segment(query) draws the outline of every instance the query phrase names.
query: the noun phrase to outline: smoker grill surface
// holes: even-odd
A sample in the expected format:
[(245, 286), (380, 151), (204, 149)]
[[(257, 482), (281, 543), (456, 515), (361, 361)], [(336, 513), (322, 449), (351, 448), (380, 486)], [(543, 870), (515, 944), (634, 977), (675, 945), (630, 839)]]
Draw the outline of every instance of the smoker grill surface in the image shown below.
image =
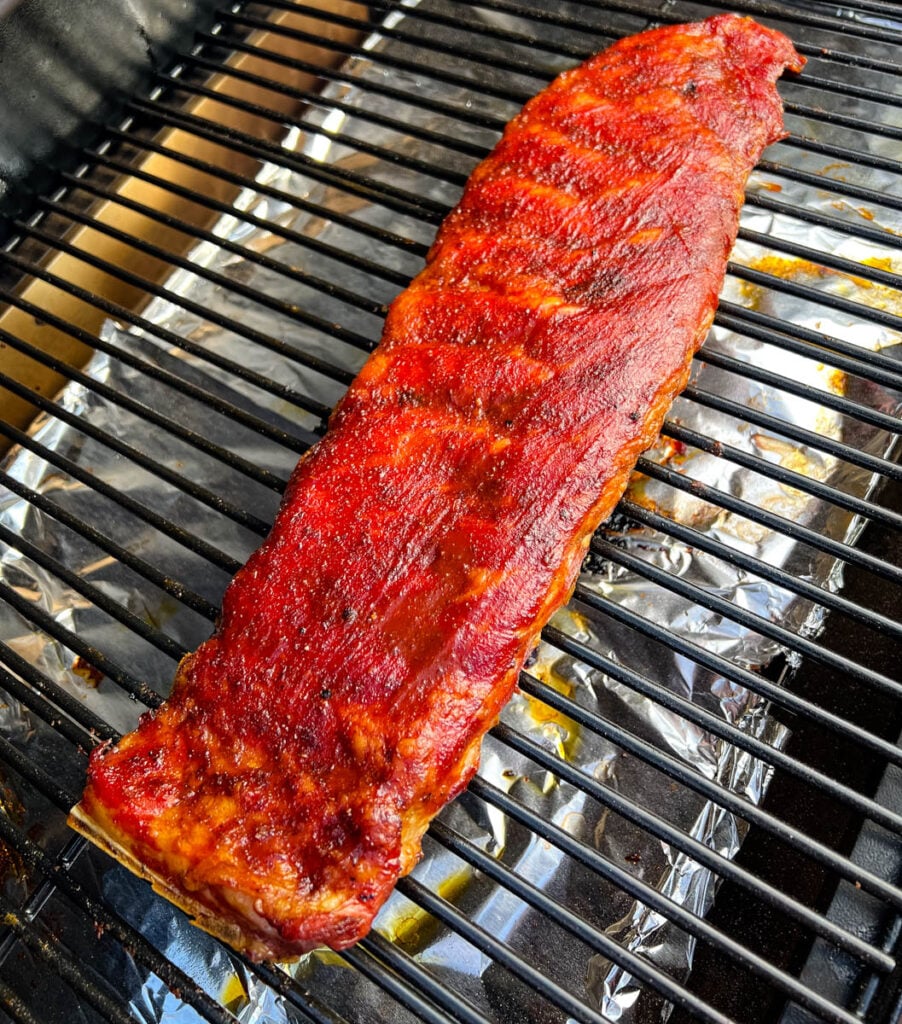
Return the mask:
[[(701, 18), (724, 8), (698, 3), (434, 0), (411, 6), (380, 1), (363, 8), (247, 3), (219, 11), (217, 24), (145, 93), (126, 100), (127, 118), (56, 174), (59, 191), (33, 197), (28, 217), (12, 218), (0, 273), (0, 342), (18, 370), (1, 361), (2, 434), (19, 452), (0, 474), (0, 539), (5, 555), (0, 601), (22, 629), (0, 639), (0, 833), (4, 888), (0, 894), (0, 1021), (72, 1020), (523, 1021), (602, 1020), (605, 1010), (648, 1021), (673, 1005), (676, 1020), (892, 1021), (898, 1018), (902, 804), (899, 695), (900, 471), (889, 438), (898, 433), (902, 296), (898, 277), (902, 27), (894, 5), (872, 0), (847, 6), (743, 0), (731, 6), (789, 34), (810, 65), (782, 83), (791, 138), (764, 155), (718, 326), (780, 352), (784, 361), (750, 365), (713, 342), (699, 361), (758, 395), (745, 406), (697, 381), (614, 522), (596, 541), (580, 607), (687, 672), (720, 674), (725, 705), (751, 690), (774, 703), (741, 727), (689, 692), (594, 646), (572, 621), (546, 630), (546, 647), (625, 698), (620, 718), (584, 706), (541, 659), (522, 680), (524, 712), (495, 729), (492, 742), (518, 770), (477, 779), (456, 811), (432, 828), (428, 870), (400, 883), (404, 911), (342, 956), (315, 956), (293, 971), (248, 963), (187, 933), (169, 905), (136, 888), (62, 824), (82, 782), (85, 749), (120, 732), (141, 708), (155, 706), (187, 639), (210, 630), (223, 584), (266, 530), (286, 476), (378, 335), (383, 305), (418, 267), (437, 222), (508, 117), (561, 68), (652, 22)], [(765, 665), (743, 662), (606, 595), (629, 570), (638, 592), (704, 609), (733, 633), (761, 634), (780, 654)], [(638, 776), (719, 811), (738, 856), (723, 857), (722, 832), (690, 834), (624, 784), (633, 762)], [(817, 519), (797, 524), (747, 491), (696, 481), (691, 452), (819, 503)], [(658, 535), (751, 580), (748, 595), (703, 585), (643, 551)], [(637, 941), (565, 881), (574, 876), (673, 924)], [(619, 774), (591, 773), (521, 723), (530, 715), (566, 739), (568, 727), (616, 751)], [(597, 849), (569, 815), (548, 818), (543, 801), (552, 787), (620, 824), (620, 847)], [(660, 892), (643, 859), (652, 848), (681, 865), (692, 884), (724, 883), (708, 914), (676, 887)], [(743, 418), (772, 446), (752, 452), (690, 425), (689, 407)], [(728, 784), (685, 760), (686, 736), (733, 751), (747, 776)], [(668, 511), (667, 493), (743, 519), (740, 543)], [(762, 564), (753, 539), (767, 532), (815, 558)], [(625, 710), (641, 701), (677, 733), (670, 748)], [(57, 403), (21, 371), (31, 364), (68, 384)], [(472, 824), (538, 851), (532, 859), (476, 839)], [(795, 596), (786, 616), (760, 617), (756, 593)], [(73, 343), (64, 356), (37, 346), (27, 321)], [(102, 278), (155, 298), (146, 309), (109, 296)], [(244, 338), (247, 356), (238, 362), (213, 342), (223, 330)], [(10, 395), (43, 417), (34, 431), (14, 423)], [(815, 450), (844, 471), (822, 476), (798, 454)], [(202, 480), (182, 471), (189, 451), (216, 469)], [(787, 421), (793, 403), (812, 403), (825, 417)], [(72, 596), (72, 613), (43, 595), (41, 581)], [(464, 968), (449, 972), (439, 950), (453, 941)], [(555, 950), (586, 949), (586, 962), (558, 964)], [(120, 173), (152, 190), (143, 194), (116, 191)], [(697, 940), (694, 971), (668, 958), (684, 951)], [(278, 262), (286, 240), (304, 254), (295, 266)], [(488, 917), (477, 900), (489, 892), (504, 916)], [(73, 263), (102, 276), (72, 284)], [(100, 332), (82, 314), (89, 308), (109, 320)], [(816, 386), (797, 367), (822, 362)], [(176, 148), (171, 130), (207, 149)], [(97, 353), (83, 372), (76, 342)], [(39, 536), (24, 524), (25, 508), (40, 518)], [(91, 505), (69, 505), (69, 491), (91, 495)], [(16, 466), (50, 466), (41, 481)], [(259, 288), (263, 272), (290, 290)], [(96, 473), (90, 452), (112, 452)], [(147, 662), (122, 658), (137, 642)], [(245, 90), (223, 99), (222, 79)], [(855, 546), (858, 521), (872, 524)], [(27, 285), (44, 282), (43, 303)]]

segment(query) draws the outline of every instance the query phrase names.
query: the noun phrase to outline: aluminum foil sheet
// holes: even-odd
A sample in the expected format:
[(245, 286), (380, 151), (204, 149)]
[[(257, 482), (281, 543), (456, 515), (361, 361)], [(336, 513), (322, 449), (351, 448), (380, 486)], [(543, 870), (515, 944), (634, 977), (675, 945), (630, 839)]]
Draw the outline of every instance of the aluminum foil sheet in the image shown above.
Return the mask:
[[(190, 254), (196, 271), (177, 271), (145, 312), (146, 320), (330, 406), (344, 384), (180, 308), (179, 295), (352, 372), (364, 362), (366, 345), (334, 339), (297, 319), (264, 307), (203, 276), (209, 269), (375, 342), (381, 318), (298, 282), (300, 270), (383, 303), (397, 292), (397, 284), (288, 242), (241, 219), (245, 211), (381, 265), (411, 275), (420, 265), (419, 255), (247, 189), (214, 232), (288, 267), (283, 274), (204, 242)], [(787, 739), (764, 700), (608, 616), (592, 603), (625, 607), (743, 668), (774, 671), (791, 660), (778, 644), (594, 555), (587, 561), (577, 596), (552, 624), (598, 654), (777, 747)], [(215, 603), (230, 575), (82, 483), (54, 458), (62, 456), (240, 562), (258, 545), (261, 532), (190, 496), (75, 428), (43, 416), (32, 432), (38, 451), (14, 450), (5, 463), (8, 472)], [(415, 877), (612, 1021), (651, 1021), (666, 1015), (664, 1001), (623, 970), (428, 837)], [(694, 941), (661, 914), (469, 793), (445, 810), (440, 819), (544, 892), (680, 980), (691, 967)], [(700, 916), (715, 898), (715, 878), (700, 864), (490, 735), (484, 745), (480, 776), (623, 870)], [(746, 829), (742, 820), (570, 717), (521, 692), (505, 711), (502, 721), (619, 796), (652, 812), (726, 858), (736, 855)], [(622, 679), (544, 642), (531, 661), (529, 673), (692, 771), (755, 804), (764, 795), (770, 772), (765, 764), (629, 687)], [(80, 846), (73, 870), (85, 885), (98, 891), (161, 950), (246, 1022), (296, 1021), (303, 1017), (224, 949), (99, 852)], [(375, 928), (492, 1019), (510, 1023), (567, 1019), (485, 954), (397, 892), (379, 914)], [(211, 623), (11, 492), (0, 491), (0, 520), (187, 651), (209, 634)], [(451, 205), (459, 186), (343, 144), (351, 137), (466, 174), (474, 159), (325, 105), (286, 129), (285, 147), (333, 168), (356, 170), (424, 198)], [(602, 531), (616, 546), (773, 622), (815, 636), (823, 619), (814, 605), (686, 543), (618, 516)], [(160, 693), (168, 691), (178, 651), (159, 649), (18, 549), (2, 547), (0, 579)], [(59, 405), (266, 523), (275, 513), (279, 494), (78, 384), (60, 394)], [(683, 490), (636, 473), (628, 496), (632, 501), (831, 591), (843, 582), (835, 559)], [(831, 192), (758, 171), (748, 191), (786, 202), (786, 214), (747, 206), (741, 223), (749, 230), (878, 267), (899, 270), (897, 250), (801, 221), (794, 206), (902, 231), (902, 217), (885, 209), (855, 211)], [(649, 455), (683, 475), (838, 540), (853, 540), (860, 526), (851, 514), (757, 473), (665, 438)], [(323, 95), (478, 144), (491, 145), (494, 133), (366, 90), (369, 80), (507, 119), (517, 107), (484, 89), (450, 86), (361, 57), (345, 66), (361, 83), (330, 84)], [(91, 376), (285, 479), (298, 454), (200, 403), (192, 403), (115, 357), (98, 353), (87, 368)], [(320, 423), (309, 413), (145, 331), (107, 322), (103, 341), (181, 377), (307, 443)], [(682, 397), (669, 419), (706, 436), (857, 496), (871, 493), (872, 474), (750, 422)], [(872, 454), (889, 452), (890, 436), (836, 410), (698, 359), (693, 386)], [(111, 679), (93, 676), (65, 645), (36, 630), (4, 605), (0, 637), (120, 731), (132, 727), (142, 707)], [(46, 909), (72, 949), (127, 993), (136, 1016), (149, 1023), (194, 1021), (196, 1014), (114, 943), (79, 935), (64, 906)], [(715, 327), (705, 349), (883, 411), (899, 411), (899, 398), (817, 361)], [(895, 351), (902, 339), (888, 327), (731, 274), (723, 299), (868, 348)], [(414, 1017), (335, 954), (322, 950), (287, 968), (316, 1002), (351, 1021), (403, 1022)], [(733, 262), (880, 309), (899, 299), (880, 285), (759, 245), (751, 235), (734, 249)], [(426, 244), (434, 229), (418, 219), (354, 197), (273, 163), (260, 169), (259, 182)], [(9, 700), (0, 725), (25, 750), (80, 782), (81, 763), (72, 765), (52, 731)], [(510, 75), (437, 53), (429, 58), (465, 77), (539, 90), (542, 78)], [(644, 19), (601, 12), (594, 37), (646, 27)], [(767, 156), (810, 169), (826, 159), (781, 144)], [(409, 45), (374, 33), (363, 49), (407, 56)], [(395, 14), (388, 24), (441, 38), (442, 27)], [(74, 1020), (61, 983), (51, 982), (46, 997), (64, 1020)], [(69, 838), (61, 825), (41, 839), (56, 849)], [(868, 184), (890, 191), (896, 180), (875, 170)], [(518, 28), (515, 18), (485, 13), (486, 23)], [(570, 62), (543, 54), (548, 75)], [(561, 28), (561, 43), (582, 38)], [(455, 9), (429, 0), (430, 11)]]

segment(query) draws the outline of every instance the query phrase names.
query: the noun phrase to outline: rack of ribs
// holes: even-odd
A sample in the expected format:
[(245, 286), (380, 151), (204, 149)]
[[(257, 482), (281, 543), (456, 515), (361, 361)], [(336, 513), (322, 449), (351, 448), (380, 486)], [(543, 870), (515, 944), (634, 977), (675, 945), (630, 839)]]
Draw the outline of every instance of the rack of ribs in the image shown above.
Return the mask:
[(692, 357), (711, 324), (749, 173), (764, 147), (784, 135), (776, 78), (804, 63), (785, 37), (744, 18), (726, 14), (700, 23), (659, 28), (623, 40), (557, 79), (514, 117), (494, 151), (474, 171), (459, 204), (442, 225), (423, 270), (390, 307), (382, 341), (334, 412), (326, 435), (298, 464), (269, 537), (228, 586), (216, 634), (180, 664), (170, 699), (119, 742), (93, 751), (83, 798), (70, 823), (194, 916), (196, 923), (254, 958), (290, 958), (321, 944), (343, 949), (363, 936), (398, 878), (415, 866), (430, 819), (465, 787), (478, 765), (481, 738), (497, 719), (544, 624), (571, 593), (592, 533), (617, 504), (639, 454), (655, 440), (666, 411), (687, 380)]

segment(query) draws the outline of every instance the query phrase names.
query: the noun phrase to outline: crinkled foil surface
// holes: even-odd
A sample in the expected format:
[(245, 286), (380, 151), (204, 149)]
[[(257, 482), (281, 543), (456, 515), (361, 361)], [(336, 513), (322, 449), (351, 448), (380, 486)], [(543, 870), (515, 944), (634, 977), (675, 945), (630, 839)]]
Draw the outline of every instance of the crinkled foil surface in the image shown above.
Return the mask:
[[(621, 606), (740, 666), (778, 674), (785, 660), (777, 644), (597, 556), (587, 562), (577, 597), (552, 623), (608, 660), (608, 672), (543, 642), (529, 673), (698, 774), (753, 803), (761, 800), (770, 776), (765, 764), (626, 685), (609, 666), (634, 672), (777, 747), (787, 738), (764, 700), (589, 605)], [(48, 457), (19, 448), (7, 459), (8, 472), (215, 603), (230, 573), (192, 553), (48, 460), (60, 455), (240, 562), (259, 544), (259, 531), (186, 494), (73, 426), (45, 417), (32, 430)], [(660, 1020), (664, 1002), (623, 970), (429, 838), (414, 877), (458, 905), (470, 918), (613, 1021)], [(659, 913), (469, 793), (446, 809), (440, 819), (544, 892), (679, 979), (690, 967), (694, 941)], [(711, 871), (491, 736), (485, 740), (480, 775), (626, 872), (696, 914), (704, 914), (715, 896)], [(144, 314), (150, 321), (254, 372), (332, 406), (344, 385), (180, 308), (178, 296), (356, 372), (366, 353), (196, 273), (178, 270)], [(649, 810), (721, 855), (734, 856), (746, 831), (743, 821), (613, 742), (530, 696), (516, 695), (502, 721), (630, 803)], [(244, 1022), (300, 1020), (301, 1016), (225, 951), (123, 870), (89, 848), (78, 857), (77, 873)], [(398, 285), (253, 227), (241, 218), (244, 211), (403, 273), (415, 273), (421, 258), (249, 189), (214, 229), (222, 238), (383, 304)], [(560, 1019), (508, 972), (397, 892), (378, 917), (376, 928), (497, 1022)], [(0, 493), (0, 522), (59, 559), (139, 619), (163, 630), (179, 649), (191, 649), (209, 633), (211, 624), (12, 492)], [(452, 204), (460, 187), (342, 144), (350, 136), (467, 174), (472, 158), (326, 106), (305, 112), (306, 127), (287, 127), (285, 145), (324, 164), (362, 172), (427, 199)], [(602, 534), (624, 550), (784, 627), (815, 636), (822, 622), (811, 603), (684, 542), (617, 515)], [(267, 524), (278, 506), (278, 491), (250, 479), (86, 387), (71, 385), (58, 398), (63, 407)], [(1, 578), (55, 619), (165, 694), (178, 651), (160, 651), (20, 550), (3, 546)], [(829, 590), (842, 584), (835, 559), (669, 484), (636, 473), (629, 499)], [(680, 473), (837, 540), (854, 538), (860, 524), (843, 510), (719, 457), (665, 439), (649, 456)], [(312, 441), (319, 421), (282, 395), (271, 394), (144, 330), (106, 323), (104, 342), (191, 382), (302, 440)], [(90, 362), (89, 375), (285, 479), (298, 455), (202, 404), (188, 401), (119, 358), (100, 353)], [(868, 471), (685, 397), (672, 409), (671, 422), (860, 497), (875, 484)], [(693, 387), (877, 455), (889, 451), (889, 435), (828, 407), (705, 361), (697, 359)], [(4, 640), (120, 731), (133, 726), (142, 707), (110, 679), (90, 680), (70, 651), (4, 608), (0, 626)], [(379, 337), (380, 317), (206, 242), (191, 253), (192, 263), (373, 340)], [(821, 363), (717, 327), (705, 349), (886, 412), (898, 409), (897, 398)], [(413, 1016), (333, 953), (323, 951), (285, 968), (301, 980), (314, 999), (352, 1021), (407, 1021)], [(874, 349), (892, 350), (901, 339), (889, 329), (773, 288), (729, 276), (724, 299)], [(426, 244), (434, 227), (272, 164), (261, 168), (259, 182)], [(877, 307), (887, 299), (879, 286), (789, 257), (748, 239), (738, 242), (733, 262)], [(895, 251), (749, 204), (741, 217), (744, 228), (879, 266), (894, 267)], [(192, 1021), (197, 1016), (118, 947), (84, 948), (84, 958), (118, 979), (141, 1021)], [(465, 90), (360, 58), (345, 65), (355, 77), (509, 118), (516, 108), (480, 89)], [(349, 82), (329, 85), (324, 95), (488, 147), (494, 133), (404, 105)], [(831, 192), (757, 171), (748, 193), (779, 196), (786, 204), (856, 218)], [(60, 755), (48, 730), (10, 700), (2, 713), (2, 728), (46, 764)], [(827, 160), (781, 144), (767, 156), (810, 169)], [(62, 1019), (75, 1020), (61, 985), (49, 981), (46, 998)], [(389, 24), (440, 37), (443, 28), (396, 14)], [(405, 44), (376, 34), (365, 49), (406, 55)], [(611, 32), (645, 28), (643, 19), (604, 14)], [(473, 66), (438, 53), (430, 58), (467, 76)], [(518, 28), (516, 18), (485, 13), (486, 23)], [(25, 814), (41, 819), (40, 801), (24, 793)], [(894, 180), (873, 170), (870, 187), (891, 189)], [(58, 832), (45, 841), (60, 846), (68, 838)], [(429, 10), (455, 10), (429, 0)], [(489, 81), (511, 80), (499, 70)]]

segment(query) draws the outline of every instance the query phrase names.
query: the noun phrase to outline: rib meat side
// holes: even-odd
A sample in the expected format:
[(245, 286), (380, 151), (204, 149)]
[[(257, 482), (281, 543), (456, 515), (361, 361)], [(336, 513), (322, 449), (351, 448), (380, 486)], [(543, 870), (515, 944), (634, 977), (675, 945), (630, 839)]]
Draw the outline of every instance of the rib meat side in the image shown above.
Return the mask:
[(381, 343), (334, 412), (327, 435), (300, 461), (269, 537), (228, 587), (217, 632), (179, 666), (171, 698), (117, 744), (93, 751), (86, 791), (70, 822), (194, 916), (198, 924), (255, 958), (295, 956), (321, 943), (341, 950), (362, 937), (399, 876), (413, 868), (429, 820), (464, 788), (477, 767), (481, 738), (497, 719), (546, 620), (570, 595), (592, 533), (619, 500), (638, 455), (653, 442), (712, 320), (749, 173), (764, 147), (784, 134), (776, 77), (804, 63), (784, 37), (747, 19), (729, 15), (632, 36), (557, 79), (512, 121), (496, 149), (473, 173), (460, 203), (440, 229), (423, 271), (391, 307)]

